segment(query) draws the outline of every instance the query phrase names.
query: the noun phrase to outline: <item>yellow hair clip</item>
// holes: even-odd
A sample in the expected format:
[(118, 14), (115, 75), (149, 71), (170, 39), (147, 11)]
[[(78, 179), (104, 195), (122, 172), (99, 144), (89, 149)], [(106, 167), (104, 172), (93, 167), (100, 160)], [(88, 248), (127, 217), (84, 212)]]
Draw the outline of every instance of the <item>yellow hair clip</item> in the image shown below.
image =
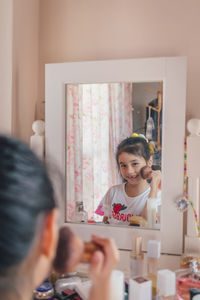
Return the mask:
[(137, 137), (144, 138), (149, 145), (149, 147), (151, 154), (154, 154), (155, 152), (155, 145), (151, 140), (149, 143), (148, 139), (142, 134), (134, 133), (130, 136), (133, 137)]
[(140, 135), (136, 133), (134, 133), (130, 136), (134, 137), (138, 137)]
[(154, 154), (154, 147), (150, 142), (149, 144), (149, 148), (152, 154)]
[(147, 142), (148, 144), (148, 140), (145, 136), (145, 135), (138, 133), (140, 134), (136, 133), (134, 133), (130, 136), (133, 137), (137, 137), (144, 138)]

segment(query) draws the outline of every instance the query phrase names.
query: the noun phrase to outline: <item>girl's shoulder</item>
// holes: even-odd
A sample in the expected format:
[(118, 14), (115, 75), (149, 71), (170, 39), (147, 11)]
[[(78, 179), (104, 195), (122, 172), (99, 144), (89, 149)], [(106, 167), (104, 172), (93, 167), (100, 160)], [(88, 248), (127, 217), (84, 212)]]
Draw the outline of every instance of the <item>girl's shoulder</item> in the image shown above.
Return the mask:
[(123, 190), (124, 184), (125, 183), (123, 183), (116, 185), (113, 186), (108, 190), (113, 191), (118, 191)]
[(109, 194), (111, 196), (115, 195), (114, 194), (123, 192), (124, 187), (124, 183), (116, 185), (115, 185), (109, 188), (108, 192), (106, 193)]

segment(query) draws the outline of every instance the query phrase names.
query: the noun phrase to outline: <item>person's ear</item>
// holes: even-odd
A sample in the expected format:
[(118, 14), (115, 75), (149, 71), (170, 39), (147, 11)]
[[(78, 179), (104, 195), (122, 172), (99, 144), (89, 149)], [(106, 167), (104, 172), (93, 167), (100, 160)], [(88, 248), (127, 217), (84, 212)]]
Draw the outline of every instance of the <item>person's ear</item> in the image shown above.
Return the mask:
[[(57, 208), (55, 208), (45, 216), (44, 221), (44, 226), (41, 228), (42, 232), (41, 236), (36, 240), (37, 242), (35, 246), (37, 250), (32, 249), (34, 250), (29, 253), (33, 256), (29, 259), (30, 264), (33, 268), (32, 273), (32, 278), (33, 286), (37, 286), (42, 282), (49, 272), (51, 267), (52, 262), (55, 256), (57, 247), (58, 239), (58, 221), (59, 213)], [(29, 263), (28, 266), (30, 268)]]
[(149, 161), (148, 159), (147, 164), (148, 167), (152, 167), (153, 163), (153, 158), (151, 154)]
[(55, 255), (57, 246), (58, 238), (58, 215), (59, 217), (58, 209), (55, 208), (46, 216), (44, 229), (43, 233), (43, 237), (41, 243), (42, 243), (41, 248), (41, 254), (45, 256), (50, 259), (53, 259)]

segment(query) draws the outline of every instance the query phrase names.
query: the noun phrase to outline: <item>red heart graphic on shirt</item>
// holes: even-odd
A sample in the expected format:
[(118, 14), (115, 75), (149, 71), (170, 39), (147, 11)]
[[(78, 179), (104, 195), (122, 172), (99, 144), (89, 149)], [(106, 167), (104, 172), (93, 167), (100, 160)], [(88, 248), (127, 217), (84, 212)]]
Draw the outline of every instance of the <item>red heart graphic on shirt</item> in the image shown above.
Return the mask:
[(127, 208), (128, 207), (119, 203), (115, 204), (114, 202), (113, 206), (113, 210), (116, 214), (120, 212), (119, 211), (123, 210)]

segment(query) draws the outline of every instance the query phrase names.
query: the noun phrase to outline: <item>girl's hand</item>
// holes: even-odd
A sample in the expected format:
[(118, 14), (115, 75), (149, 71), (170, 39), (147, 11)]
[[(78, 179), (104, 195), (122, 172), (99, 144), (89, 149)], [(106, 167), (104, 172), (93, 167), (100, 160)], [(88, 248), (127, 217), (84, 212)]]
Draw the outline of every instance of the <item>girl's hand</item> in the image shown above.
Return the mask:
[(152, 170), (151, 176), (152, 178), (150, 185), (151, 189), (149, 196), (150, 197), (155, 198), (157, 197), (157, 193), (159, 185), (161, 181), (161, 171), (159, 170)]
[(114, 267), (115, 267), (119, 260), (119, 254), (113, 239), (101, 238), (95, 235), (92, 235), (92, 241), (98, 245), (100, 245), (102, 249), (102, 251), (95, 251), (90, 261), (89, 274), (92, 280), (95, 282), (95, 281), (104, 280), (104, 278), (108, 278), (110, 275)]
[(114, 269), (119, 260), (119, 254), (117, 249), (113, 240), (104, 238), (101, 238), (95, 235), (92, 235), (92, 241), (97, 244), (101, 246), (102, 250), (103, 251), (95, 251), (90, 261), (89, 273), (89, 277), (90, 277), (93, 283), (93, 285), (91, 289), (90, 299), (96, 299), (94, 300), (102, 299), (109, 300), (110, 278), (112, 270)]

